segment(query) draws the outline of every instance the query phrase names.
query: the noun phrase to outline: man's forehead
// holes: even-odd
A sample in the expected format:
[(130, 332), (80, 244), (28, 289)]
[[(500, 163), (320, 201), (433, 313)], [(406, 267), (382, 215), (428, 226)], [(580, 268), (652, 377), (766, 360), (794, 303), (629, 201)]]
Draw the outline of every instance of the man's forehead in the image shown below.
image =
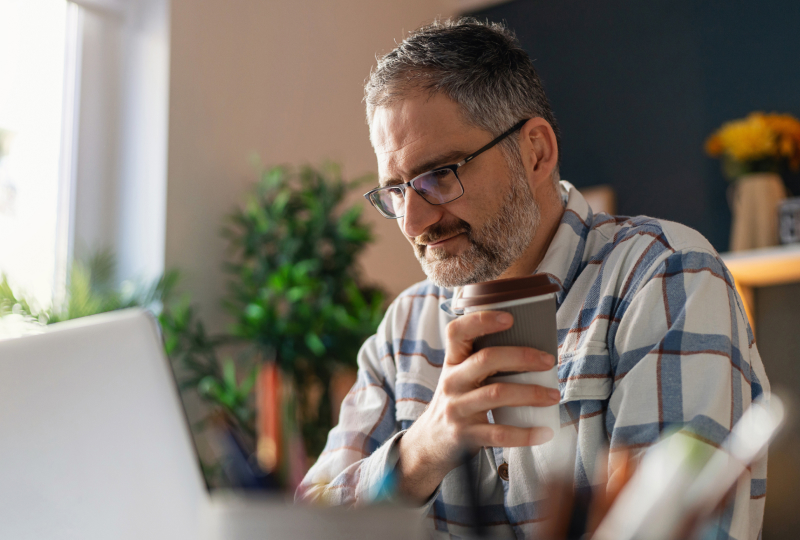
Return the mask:
[(416, 125), (415, 119), (399, 111), (380, 108), (377, 112), (372, 122), (371, 140), (374, 150), (379, 159), (387, 159), (398, 153), (408, 150), (408, 147), (424, 138), (426, 132), (425, 127)]
[(453, 153), (469, 146), (467, 142), (475, 129), (465, 123), (458, 105), (448, 98), (441, 96), (426, 97), (417, 96), (394, 103), (390, 106), (376, 108), (371, 122), (371, 141), (377, 158), (381, 177), (407, 173), (421, 163), (428, 161), (438, 155)]
[(380, 107), (376, 108), (373, 117), (371, 133), (372, 142), (376, 152), (386, 154), (399, 152), (428, 135), (441, 130), (448, 120), (447, 107), (440, 104), (440, 99), (432, 102), (415, 97), (393, 103), (389, 106)]

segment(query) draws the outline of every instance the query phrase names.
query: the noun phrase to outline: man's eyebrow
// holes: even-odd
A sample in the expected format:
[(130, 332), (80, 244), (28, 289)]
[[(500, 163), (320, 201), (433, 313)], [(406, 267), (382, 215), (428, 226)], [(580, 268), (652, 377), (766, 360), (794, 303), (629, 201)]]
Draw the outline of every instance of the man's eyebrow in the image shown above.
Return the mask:
[[(409, 175), (411, 179), (421, 174), (442, 166), (455, 164), (462, 160), (468, 153), (462, 150), (451, 150), (432, 157), (411, 169)], [(381, 178), (379, 183), (381, 187), (392, 185), (404, 184), (404, 180), (396, 177), (392, 178)]]

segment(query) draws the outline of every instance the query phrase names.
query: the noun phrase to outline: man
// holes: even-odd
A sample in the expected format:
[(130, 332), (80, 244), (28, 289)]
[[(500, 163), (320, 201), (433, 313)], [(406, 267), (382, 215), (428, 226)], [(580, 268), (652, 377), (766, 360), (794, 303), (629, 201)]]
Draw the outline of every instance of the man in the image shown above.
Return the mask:
[[(396, 219), (429, 279), (408, 289), (392, 303), (376, 335), (360, 351), (358, 381), (343, 403), (339, 425), (331, 431), (325, 450), (300, 487), (297, 498), (346, 505), (364, 504), (374, 499), (389, 478), (396, 478), (396, 496), (419, 505), (433, 530), (459, 537), (473, 521), (462, 462), (465, 449), (477, 474), (477, 499), (483, 525), (499, 537), (534, 537), (541, 532), (547, 483), (567, 465), (577, 490), (585, 489), (615, 470), (623, 450), (638, 452), (655, 442), (665, 429), (680, 429), (709, 444), (718, 445), (752, 400), (768, 390), (766, 376), (731, 276), (709, 243), (692, 229), (665, 221), (594, 214), (577, 190), (559, 178), (559, 142), (557, 125), (530, 59), (505, 27), (464, 20), (433, 23), (416, 31), (380, 61), (366, 86), (367, 117), (379, 167), (380, 187), (366, 196), (385, 217)], [(491, 311), (455, 316), (450, 306), (455, 289), (469, 283), (541, 273), (563, 288), (557, 296), (558, 358), (524, 347), (487, 348), (473, 355), (474, 338), (511, 327), (511, 317)], [(732, 538), (757, 538), (762, 520), (767, 462), (761, 461), (740, 482), (718, 525)], [(491, 423), (486, 412), (497, 406), (549, 406), (560, 402), (561, 426), (556, 434), (547, 428), (518, 428)], [(532, 385), (484, 384), (486, 378), (499, 371), (541, 371), (558, 362), (560, 393)]]

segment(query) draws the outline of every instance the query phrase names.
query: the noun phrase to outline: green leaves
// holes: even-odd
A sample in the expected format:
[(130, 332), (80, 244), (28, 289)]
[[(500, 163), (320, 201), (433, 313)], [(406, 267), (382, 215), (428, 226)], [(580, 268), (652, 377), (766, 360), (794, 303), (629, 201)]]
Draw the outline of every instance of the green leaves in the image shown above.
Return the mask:
[(320, 338), (317, 334), (313, 332), (308, 332), (305, 337), (305, 343), (308, 347), (315, 355), (319, 357), (324, 355), (328, 351)]
[(222, 376), (208, 375), (202, 378), (197, 384), (197, 390), (200, 396), (219, 405), (231, 415), (240, 428), (249, 436), (255, 436), (254, 422), (255, 414), (251, 399), (251, 394), (254, 387), (258, 372), (258, 366), (253, 366), (246, 377), (239, 383), (237, 379), (237, 366), (231, 358), (226, 358), (222, 364)]
[(0, 316), (15, 312), (49, 324), (131, 307), (141, 307), (148, 308), (156, 312), (160, 311), (162, 299), (170, 295), (178, 279), (177, 271), (167, 272), (162, 278), (148, 283), (126, 281), (119, 285), (115, 282), (116, 272), (116, 257), (112, 251), (104, 249), (96, 252), (86, 259), (74, 261), (70, 268), (66, 290), (65, 298), (62, 302), (47, 308), (40, 308), (13, 291), (5, 276), (0, 281)]
[(19, 294), (14, 292), (5, 274), (2, 274), (2, 279), (0, 279), (0, 316), (4, 316), (12, 313), (16, 311), (23, 315), (32, 316), (36, 315), (27, 300)]
[[(371, 229), (363, 222), (361, 205), (343, 207), (343, 201), (355, 187), (372, 178), (347, 183), (335, 164), (316, 168), (271, 167), (263, 170), (253, 190), (227, 219), (222, 233), (229, 243), (229, 262), (224, 265), (230, 277), (224, 304), (234, 320), (226, 336), (209, 336), (187, 299), (172, 300), (172, 282), (166, 279), (163, 288), (169, 298), (160, 316), (167, 352), (180, 370), (182, 390), (195, 390), (202, 399), (252, 442), (255, 435), (255, 408), (253, 390), (260, 362), (274, 360), (297, 389), (297, 410), (301, 412), (301, 427), (309, 456), (319, 455), (332, 422), (328, 389), (332, 372), (340, 365), (355, 366), (358, 350), (367, 337), (375, 332), (384, 312), (384, 292), (364, 285), (357, 270), (357, 259), (372, 239)], [(235, 357), (221, 358), (216, 355), (222, 346), (238, 351)]]
[(251, 304), (246, 305), (245, 312), (245, 316), (250, 323), (257, 324), (265, 318), (266, 312), (262, 306), (258, 304)]
[[(231, 276), (226, 306), (235, 319), (230, 331), (233, 336), (254, 342), (265, 355), (275, 357), (283, 371), (302, 386), (303, 381), (316, 380), (327, 386), (332, 371), (337, 364), (355, 365), (357, 352), (364, 340), (375, 331), (383, 313), (384, 295), (382, 291), (364, 286), (357, 271), (357, 259), (374, 236), (362, 218), (362, 204), (342, 208), (343, 202), (353, 189), (373, 179), (367, 176), (356, 182), (344, 181), (339, 166), (327, 164), (320, 167), (274, 167), (263, 170), (253, 191), (246, 199), (244, 206), (230, 214), (223, 234), (230, 242), (231, 263), (225, 267)], [(315, 429), (326, 433), (332, 421), (320, 414), (315, 426), (304, 426), (304, 432)], [(315, 455), (322, 449), (315, 446), (325, 438), (318, 433), (312, 437), (316, 442), (308, 448), (311, 455)], [(300, 409), (305, 411), (307, 403), (300, 403)]]

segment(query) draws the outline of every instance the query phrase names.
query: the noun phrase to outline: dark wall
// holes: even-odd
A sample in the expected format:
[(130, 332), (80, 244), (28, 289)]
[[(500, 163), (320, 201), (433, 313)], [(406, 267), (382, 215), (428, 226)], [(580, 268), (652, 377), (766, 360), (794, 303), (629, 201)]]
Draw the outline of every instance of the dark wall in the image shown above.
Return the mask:
[[(643, 214), (680, 222), (701, 231), (719, 251), (727, 251), (731, 217), (726, 200), (727, 183), (719, 171), (719, 162), (706, 157), (703, 150), (704, 139), (725, 121), (742, 117), (754, 110), (788, 112), (800, 117), (800, 3), (796, 0), (723, 1), (673, 0), (605, 0), (517, 0), (476, 13), (477, 17), (506, 22), (517, 34), (539, 71), (562, 131), (562, 177), (579, 187), (610, 183), (618, 195), (618, 214)], [(793, 191), (800, 196), (800, 182), (796, 176), (786, 179)]]

